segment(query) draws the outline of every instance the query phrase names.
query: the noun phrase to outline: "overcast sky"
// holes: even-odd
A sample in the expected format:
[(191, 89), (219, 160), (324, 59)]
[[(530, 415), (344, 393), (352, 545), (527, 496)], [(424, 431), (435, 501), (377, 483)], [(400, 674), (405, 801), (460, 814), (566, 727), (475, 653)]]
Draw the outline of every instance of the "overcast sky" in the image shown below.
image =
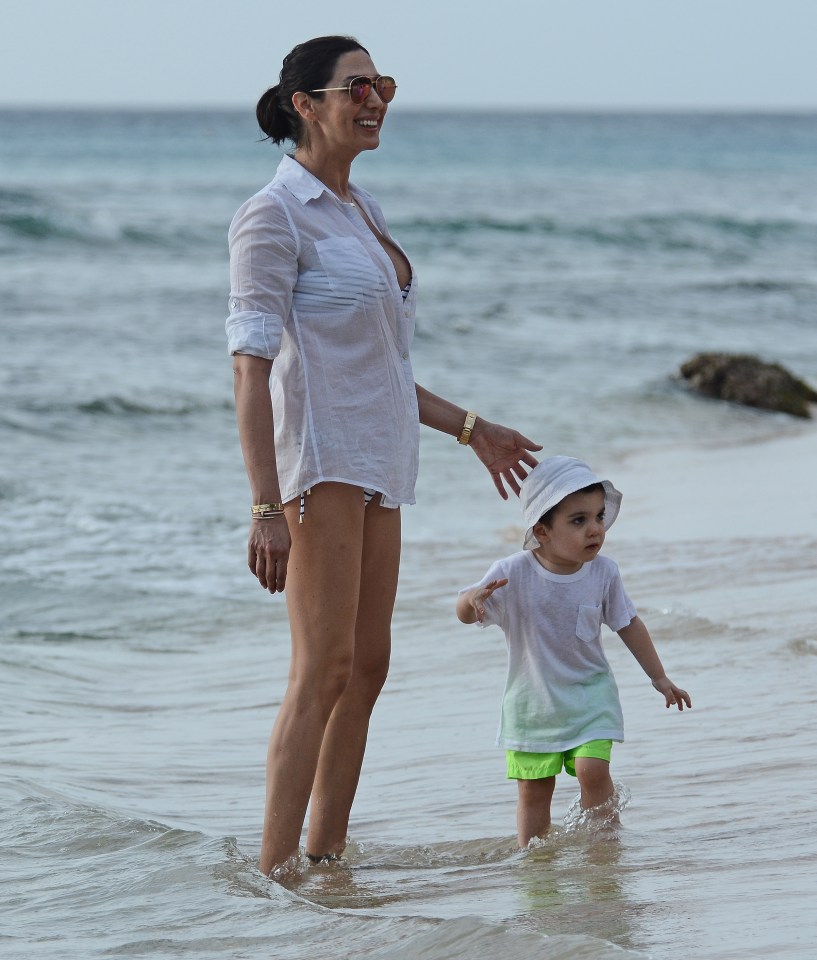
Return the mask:
[(327, 33), (352, 33), (370, 50), (378, 70), (398, 77), (400, 103), (414, 107), (589, 108), (817, 109), (817, 0), (462, 0), (301, 0), (3, 0), (0, 22), (0, 105), (207, 106), (253, 107), (259, 94), (276, 81), (282, 58), (296, 42)]

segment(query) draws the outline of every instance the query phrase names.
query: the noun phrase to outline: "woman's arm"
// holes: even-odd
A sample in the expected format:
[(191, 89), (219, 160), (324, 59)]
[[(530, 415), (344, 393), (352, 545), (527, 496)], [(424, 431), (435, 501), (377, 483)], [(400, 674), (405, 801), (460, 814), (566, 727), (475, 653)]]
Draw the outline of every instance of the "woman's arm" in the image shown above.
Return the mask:
[[(477, 417), (472, 428), (468, 444), (488, 470), (501, 497), (508, 500), (505, 484), (518, 496), (520, 491), (519, 484), (537, 462), (530, 451), (542, 450), (541, 445), (535, 443), (517, 431)], [(459, 439), (463, 429), (467, 411), (416, 384), (420, 423)]]
[[(252, 504), (281, 502), (274, 442), (273, 415), (269, 384), (272, 361), (247, 354), (235, 354), (233, 358), (235, 400), (240, 443), (252, 493)], [(283, 591), (285, 585), (290, 541), (287, 521), (282, 514), (272, 519), (252, 519), (248, 542), (248, 565), (263, 587), (273, 593)]]

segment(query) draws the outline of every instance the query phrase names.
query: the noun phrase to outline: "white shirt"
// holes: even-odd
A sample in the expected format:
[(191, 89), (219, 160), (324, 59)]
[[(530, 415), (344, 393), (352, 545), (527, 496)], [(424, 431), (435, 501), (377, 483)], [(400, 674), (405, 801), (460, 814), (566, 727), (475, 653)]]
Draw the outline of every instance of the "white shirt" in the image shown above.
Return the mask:
[(508, 669), (496, 745), (509, 749), (530, 752), (561, 752), (595, 739), (623, 740), (623, 720), (617, 687), (601, 644), (601, 623), (617, 632), (629, 624), (637, 612), (625, 591), (615, 561), (599, 555), (572, 575), (553, 574), (540, 564), (531, 551), (523, 551), (494, 563), (479, 585), (507, 576), (509, 583), (495, 591), (486, 601), (484, 625), (497, 624), (504, 631), (508, 649)]
[(230, 354), (248, 354), (274, 360), (270, 382), (274, 413), (276, 455), (282, 500), (286, 502), (321, 481), (345, 482), (381, 492), (384, 507), (413, 502), (418, 467), (419, 417), (410, 353), (414, 330), (417, 280), (414, 274), (405, 302), (390, 258), (358, 212), (359, 205), (382, 234), (393, 242), (378, 204), (370, 194), (350, 184), (355, 204), (346, 204), (291, 156), (283, 157), (273, 181), (239, 208), (229, 229), (231, 292), (226, 327)]

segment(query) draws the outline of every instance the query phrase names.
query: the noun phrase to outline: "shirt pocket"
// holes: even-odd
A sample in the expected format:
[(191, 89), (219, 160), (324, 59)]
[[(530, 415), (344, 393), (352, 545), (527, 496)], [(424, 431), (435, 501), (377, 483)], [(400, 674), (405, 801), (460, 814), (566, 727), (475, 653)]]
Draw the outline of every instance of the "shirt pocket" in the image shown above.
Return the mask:
[(383, 272), (377, 265), (361, 241), (355, 237), (334, 237), (315, 242), (315, 249), (330, 286), (338, 301), (346, 303), (355, 303), (382, 297), (388, 288)]
[(589, 643), (595, 641), (600, 635), (602, 619), (602, 607), (599, 605), (579, 605), (576, 629), (576, 636), (583, 641)]

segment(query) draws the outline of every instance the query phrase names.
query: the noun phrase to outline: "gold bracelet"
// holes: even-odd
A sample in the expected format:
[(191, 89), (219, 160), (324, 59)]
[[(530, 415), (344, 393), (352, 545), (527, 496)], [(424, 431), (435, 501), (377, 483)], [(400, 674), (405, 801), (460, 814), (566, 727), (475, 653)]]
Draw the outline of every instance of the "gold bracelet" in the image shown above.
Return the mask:
[(466, 416), (462, 429), (457, 442), (463, 445), (468, 445), (470, 442), (471, 435), (477, 416), (476, 412), (469, 411)]
[(283, 503), (262, 503), (252, 505), (251, 509), (253, 517), (258, 516), (262, 516), (271, 512), (279, 513), (283, 512)]
[(271, 519), (279, 517), (285, 516), (284, 511), (272, 511), (267, 513), (261, 514), (253, 514), (252, 519), (255, 520), (262, 520)]

